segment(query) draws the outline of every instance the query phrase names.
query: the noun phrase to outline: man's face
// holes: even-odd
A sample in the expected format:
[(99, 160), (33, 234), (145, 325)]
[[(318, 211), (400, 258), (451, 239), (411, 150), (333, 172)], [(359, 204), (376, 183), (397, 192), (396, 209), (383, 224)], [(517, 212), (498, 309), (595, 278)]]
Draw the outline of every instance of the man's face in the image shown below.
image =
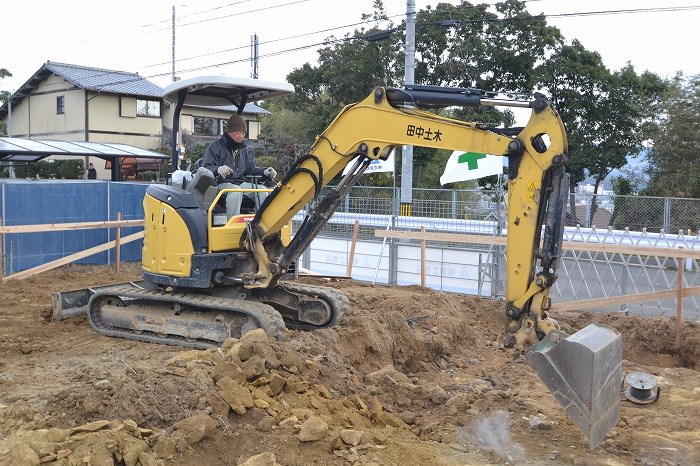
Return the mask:
[(227, 132), (227, 133), (231, 139), (238, 143), (240, 143), (245, 139), (246, 133), (245, 131), (229, 131), (231, 132)]

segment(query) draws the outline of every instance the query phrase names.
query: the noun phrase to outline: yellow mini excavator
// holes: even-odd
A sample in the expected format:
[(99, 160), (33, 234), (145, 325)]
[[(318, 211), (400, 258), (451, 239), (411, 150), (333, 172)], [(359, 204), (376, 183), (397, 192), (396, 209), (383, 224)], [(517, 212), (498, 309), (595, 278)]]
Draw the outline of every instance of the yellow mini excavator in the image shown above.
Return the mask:
[[(342, 199), (373, 160), (386, 159), (397, 146), (408, 145), (500, 155), (509, 159), (505, 326), (506, 344), (526, 351), (532, 367), (595, 447), (619, 420), (622, 378), (620, 334), (609, 328), (591, 325), (576, 333), (559, 325), (548, 315), (550, 290), (556, 279), (556, 269), (560, 256), (568, 189), (566, 132), (559, 116), (544, 96), (537, 94), (530, 100), (506, 100), (477, 89), (411, 85), (404, 88), (376, 88), (364, 100), (344, 108), (255, 211), (219, 221), (215, 210), (224, 191), (217, 194), (213, 174), (201, 167), (186, 186), (150, 184), (143, 201), (145, 220), (142, 261), (143, 281), (54, 294), (54, 314), (70, 314), (70, 308), (85, 311), (94, 330), (105, 335), (150, 342), (205, 348), (259, 327), (272, 337), (283, 338), (285, 328), (314, 329), (342, 324), (349, 313), (349, 300), (338, 290), (304, 284), (286, 279), (297, 260), (334, 213)], [(179, 114), (184, 104), (221, 105), (235, 103), (241, 112), (247, 102), (292, 93), (292, 85), (217, 76), (178, 81), (165, 88), (165, 98), (175, 104), (173, 128), (179, 128)], [(531, 116), (524, 129), (502, 129), (441, 117), (430, 109), (485, 105), (531, 109)], [(353, 166), (331, 191), (321, 197), (321, 190), (349, 165)], [(303, 211), (303, 221), (292, 238), (288, 225), (293, 217)]]

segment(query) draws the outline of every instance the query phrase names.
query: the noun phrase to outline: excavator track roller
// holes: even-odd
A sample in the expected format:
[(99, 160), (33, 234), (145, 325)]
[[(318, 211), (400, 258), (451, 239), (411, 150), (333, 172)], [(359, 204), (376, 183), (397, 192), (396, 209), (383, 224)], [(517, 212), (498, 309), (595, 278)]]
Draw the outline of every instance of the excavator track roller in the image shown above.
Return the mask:
[(271, 306), (253, 301), (210, 296), (199, 294), (172, 292), (142, 288), (131, 283), (105, 287), (94, 291), (88, 302), (88, 320), (95, 331), (104, 335), (154, 343), (174, 345), (203, 349), (219, 345), (228, 338), (239, 338), (248, 331), (261, 327), (270, 336), (280, 340), (284, 338), (285, 326), (282, 316)]
[[(297, 297), (293, 307), (294, 311), (288, 315), (284, 312), (280, 311), (285, 319), (288, 328), (304, 330), (309, 330), (340, 325), (344, 323), (350, 313), (350, 304), (346, 295), (339, 291), (332, 288), (303, 284), (297, 284), (283, 280), (276, 289)], [(274, 289), (265, 291), (278, 295)], [(269, 303), (275, 308), (275, 303)], [(293, 313), (295, 318), (290, 318)]]

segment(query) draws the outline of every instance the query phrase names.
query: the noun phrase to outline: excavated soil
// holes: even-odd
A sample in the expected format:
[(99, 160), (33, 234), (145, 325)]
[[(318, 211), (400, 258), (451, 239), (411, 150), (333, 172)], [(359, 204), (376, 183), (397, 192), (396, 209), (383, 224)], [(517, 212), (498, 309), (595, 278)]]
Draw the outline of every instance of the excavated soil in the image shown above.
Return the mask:
[(125, 264), (119, 276), (109, 267), (69, 266), (17, 281), (5, 281), (0, 287), (0, 465), (286, 465), (476, 465), (507, 464), (530, 465), (700, 465), (700, 336), (697, 322), (684, 322), (679, 346), (675, 343), (676, 321), (622, 315), (572, 312), (555, 316), (561, 322), (580, 328), (593, 321), (617, 329), (623, 336), (623, 371), (653, 374), (661, 391), (657, 401), (644, 405), (630, 403), (621, 391), (621, 420), (606, 439), (591, 451), (585, 438), (533, 372), (522, 354), (502, 346), (503, 303), (416, 287), (383, 287), (352, 281), (304, 277), (299, 280), (338, 288), (349, 296), (353, 312), (344, 326), (310, 332), (288, 331), (284, 342), (271, 341), (257, 330), (212, 350), (202, 351), (109, 338), (95, 334), (84, 317), (51, 321), (51, 293), (140, 278), (138, 264)]

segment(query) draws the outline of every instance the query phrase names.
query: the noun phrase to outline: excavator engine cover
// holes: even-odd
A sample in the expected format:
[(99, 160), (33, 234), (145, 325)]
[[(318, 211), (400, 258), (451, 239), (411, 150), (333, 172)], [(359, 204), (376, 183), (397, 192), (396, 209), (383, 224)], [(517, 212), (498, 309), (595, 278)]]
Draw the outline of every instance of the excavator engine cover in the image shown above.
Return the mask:
[(570, 336), (559, 330), (552, 330), (528, 355), (529, 363), (544, 383), (578, 426), (588, 436), (590, 448), (594, 449), (617, 423), (620, 417), (620, 393), (623, 381), (621, 362), (622, 358), (622, 340), (620, 334), (612, 329), (595, 324), (591, 324)]

